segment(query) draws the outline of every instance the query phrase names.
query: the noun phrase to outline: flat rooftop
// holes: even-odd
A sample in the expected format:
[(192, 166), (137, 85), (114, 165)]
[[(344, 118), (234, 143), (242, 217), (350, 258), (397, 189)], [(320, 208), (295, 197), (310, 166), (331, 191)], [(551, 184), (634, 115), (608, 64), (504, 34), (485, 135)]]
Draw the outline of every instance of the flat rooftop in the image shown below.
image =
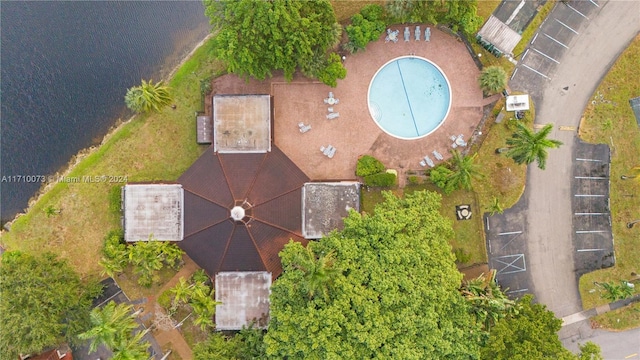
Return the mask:
[(126, 242), (145, 241), (151, 236), (156, 240), (169, 241), (181, 241), (183, 237), (183, 189), (181, 184), (129, 184), (124, 186), (122, 192), (124, 212), (124, 233)]
[(215, 152), (226, 153), (263, 153), (271, 150), (271, 95), (215, 95), (213, 99), (213, 143)]
[(343, 218), (347, 216), (351, 208), (360, 212), (360, 183), (352, 181), (345, 181), (341, 182), (328, 182), (306, 183), (303, 188), (302, 193), (302, 226), (303, 236), (308, 239), (315, 239), (320, 238), (333, 230), (343, 228)]
[(215, 279), (215, 300), (223, 304), (216, 305), (215, 321), (217, 330), (241, 330), (243, 326), (248, 327), (253, 321), (256, 327), (265, 328), (268, 320), (269, 310), (269, 302), (270, 288), (272, 280), (272, 274), (268, 272), (221, 272), (216, 274)]

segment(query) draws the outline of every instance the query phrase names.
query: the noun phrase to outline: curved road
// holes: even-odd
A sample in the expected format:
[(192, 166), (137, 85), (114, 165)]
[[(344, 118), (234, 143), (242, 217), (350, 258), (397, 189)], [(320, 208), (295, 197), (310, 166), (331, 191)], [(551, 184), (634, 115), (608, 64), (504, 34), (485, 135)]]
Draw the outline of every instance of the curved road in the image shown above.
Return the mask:
[[(587, 0), (579, 1), (574, 0), (564, 4), (559, 2), (543, 26), (549, 27), (551, 22), (566, 30), (568, 23), (556, 20), (555, 13), (572, 11), (581, 18), (579, 25), (571, 27), (572, 37), (559, 46), (557, 52), (542, 50), (553, 63), (544, 74), (519, 66), (510, 83), (511, 89), (529, 92), (536, 104), (536, 124), (554, 123), (554, 129), (550, 137), (563, 141), (564, 145), (550, 152), (545, 171), (539, 170), (535, 164), (529, 166), (526, 191), (524, 195), (529, 204), (526, 213), (526, 221), (528, 225), (528, 266), (537, 301), (544, 304), (560, 318), (582, 310), (574, 267), (574, 256), (571, 199), (572, 195), (571, 186), (573, 154), (576, 131), (560, 131), (560, 126), (577, 128), (586, 106), (597, 86), (620, 54), (640, 31), (640, 1), (590, 1), (593, 6), (589, 13), (584, 11)], [(629, 339), (624, 343), (629, 346), (626, 356), (638, 351), (638, 331), (616, 334)], [(578, 326), (561, 336), (567, 337), (584, 335), (584, 323), (581, 331)], [(603, 345), (603, 356), (614, 359), (622, 353), (609, 353)]]

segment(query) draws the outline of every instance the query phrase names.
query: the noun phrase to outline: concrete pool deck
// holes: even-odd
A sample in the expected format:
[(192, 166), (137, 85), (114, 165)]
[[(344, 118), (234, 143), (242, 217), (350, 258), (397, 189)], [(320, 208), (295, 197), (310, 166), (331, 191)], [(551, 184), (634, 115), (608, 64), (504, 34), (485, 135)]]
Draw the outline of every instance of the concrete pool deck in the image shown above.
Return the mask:
[[(376, 42), (370, 43), (364, 52), (348, 55), (344, 63), (348, 76), (343, 80), (339, 80), (336, 89), (296, 74), (292, 82), (286, 82), (280, 73), (265, 81), (245, 80), (234, 75), (227, 75), (217, 78), (213, 84), (214, 94), (269, 94), (273, 96), (273, 108), (274, 114), (273, 135), (274, 143), (312, 180), (345, 180), (354, 178), (357, 157), (366, 154), (372, 155), (380, 160), (389, 168), (398, 170), (400, 186), (404, 184), (405, 172), (425, 170), (418, 162), (427, 154), (435, 161), (431, 151), (438, 150), (447, 160), (452, 142), (449, 136), (463, 134), (466, 140), (470, 139), (482, 116), (483, 96), (477, 81), (480, 72), (462, 42), (432, 27), (430, 42), (412, 40), (384, 43), (384, 35)], [(402, 140), (391, 136), (382, 131), (373, 120), (368, 110), (367, 97), (369, 84), (376, 71), (391, 59), (407, 55), (416, 55), (430, 60), (439, 66), (448, 78), (452, 89), (450, 113), (442, 125), (433, 133), (421, 139), (413, 140)], [(331, 90), (340, 101), (332, 108), (341, 115), (332, 121), (326, 118), (328, 105), (323, 102)], [(320, 151), (320, 146), (332, 145), (338, 149), (331, 160)], [(301, 133), (297, 125), (301, 122), (312, 127), (307, 133)], [(403, 30), (405, 26), (392, 26), (391, 29)], [(210, 96), (205, 103), (210, 105)], [(415, 27), (411, 26), (412, 35)]]

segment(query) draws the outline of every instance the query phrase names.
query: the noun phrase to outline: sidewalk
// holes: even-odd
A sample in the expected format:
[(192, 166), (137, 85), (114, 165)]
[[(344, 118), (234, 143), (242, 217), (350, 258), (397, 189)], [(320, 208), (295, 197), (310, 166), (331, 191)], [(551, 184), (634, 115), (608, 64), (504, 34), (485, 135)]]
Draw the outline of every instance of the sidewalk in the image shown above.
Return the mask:
[(615, 302), (599, 306), (595, 308), (568, 315), (562, 318), (563, 323), (562, 327), (569, 325), (588, 319), (594, 316), (598, 315), (614, 310), (627, 306), (635, 302), (640, 301), (640, 294), (630, 298), (616, 301)]

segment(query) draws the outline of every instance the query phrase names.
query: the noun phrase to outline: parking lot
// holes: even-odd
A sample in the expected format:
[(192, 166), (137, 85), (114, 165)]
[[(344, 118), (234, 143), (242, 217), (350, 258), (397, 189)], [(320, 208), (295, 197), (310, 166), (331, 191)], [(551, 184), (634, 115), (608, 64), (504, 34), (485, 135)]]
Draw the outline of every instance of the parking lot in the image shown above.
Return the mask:
[[(571, 48), (572, 42), (575, 36), (579, 35), (585, 25), (601, 8), (607, 2), (603, 0), (573, 0), (564, 2), (558, 2), (540, 27), (537, 33), (533, 36), (529, 45), (522, 54), (514, 54), (519, 61), (510, 79), (517, 83), (529, 83), (549, 80), (553, 75), (555, 67), (560, 64), (560, 59), (563, 53)], [(535, 96), (541, 94), (531, 94)]]
[(489, 267), (496, 270), (496, 279), (499, 285), (506, 290), (506, 294), (512, 298), (516, 298), (528, 293), (533, 293), (533, 286), (527, 265), (527, 231), (528, 225), (526, 221), (526, 197), (523, 196), (516, 205), (506, 210), (501, 214), (495, 214), (491, 216), (486, 213), (484, 217), (489, 263)]
[(572, 172), (572, 187), (573, 235), (573, 243), (575, 250), (574, 256), (576, 277), (601, 268), (613, 266), (615, 262), (609, 205), (609, 175), (610, 151), (608, 146), (604, 144), (587, 144), (577, 139), (574, 150), (574, 160)]

